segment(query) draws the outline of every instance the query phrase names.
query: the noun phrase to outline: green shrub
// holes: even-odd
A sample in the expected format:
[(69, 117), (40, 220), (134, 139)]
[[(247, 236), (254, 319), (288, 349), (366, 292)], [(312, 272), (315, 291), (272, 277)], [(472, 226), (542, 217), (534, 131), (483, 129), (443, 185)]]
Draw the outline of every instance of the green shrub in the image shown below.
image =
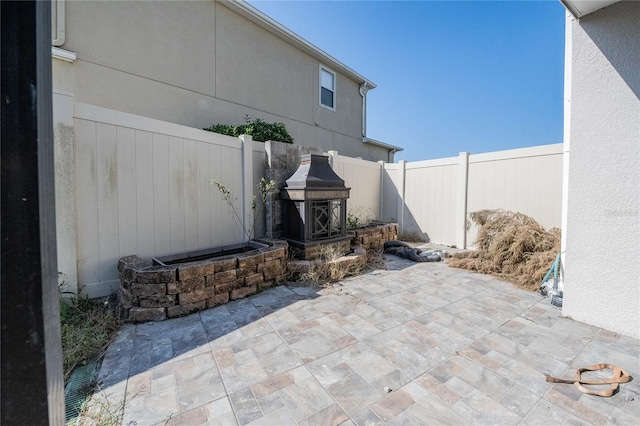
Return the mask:
[(293, 139), (289, 134), (283, 123), (270, 123), (258, 118), (251, 119), (249, 116), (245, 116), (245, 123), (237, 125), (215, 124), (203, 129), (205, 130), (230, 136), (237, 137), (243, 134), (251, 135), (254, 141), (263, 142), (270, 140), (288, 143), (293, 143)]

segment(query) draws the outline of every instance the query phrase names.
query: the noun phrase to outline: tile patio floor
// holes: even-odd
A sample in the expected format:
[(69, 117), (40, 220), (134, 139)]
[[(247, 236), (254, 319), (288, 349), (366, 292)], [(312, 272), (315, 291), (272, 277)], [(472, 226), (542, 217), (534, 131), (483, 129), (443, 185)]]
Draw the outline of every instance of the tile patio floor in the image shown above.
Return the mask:
[[(162, 424), (197, 425), (315, 425), (528, 424), (640, 424), (640, 341), (561, 317), (561, 311), (537, 294), (521, 290), (493, 278), (432, 263), (415, 264), (388, 255), (388, 269), (342, 281), (332, 289), (280, 286), (251, 297), (183, 318), (161, 322), (125, 326), (107, 352), (100, 373), (104, 395), (112, 404), (127, 396), (121, 424), (138, 426)], [(628, 370), (635, 379), (609, 399), (581, 394), (573, 385), (545, 383), (545, 374), (571, 378), (576, 368), (603, 362), (612, 363)]]

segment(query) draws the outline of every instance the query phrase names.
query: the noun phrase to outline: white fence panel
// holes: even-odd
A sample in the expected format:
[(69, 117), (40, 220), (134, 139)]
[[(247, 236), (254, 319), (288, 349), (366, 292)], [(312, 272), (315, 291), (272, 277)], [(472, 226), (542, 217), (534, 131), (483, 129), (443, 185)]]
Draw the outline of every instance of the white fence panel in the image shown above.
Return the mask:
[[(533, 218), (546, 228), (561, 227), (562, 181), (562, 144), (550, 145), (473, 155), (469, 155), (467, 199), (467, 212), (473, 212), (485, 209), (502, 209), (525, 214)], [(472, 225), (467, 232), (467, 246), (472, 245), (478, 232)]]
[(401, 198), (402, 198), (403, 185), (401, 177), (400, 164), (396, 163), (385, 163), (383, 168), (382, 189), (382, 211), (380, 219), (384, 221), (388, 221), (399, 222), (402, 215), (400, 211), (402, 204)]
[(75, 104), (75, 126), (77, 218), (78, 280), (87, 295), (94, 297), (106, 294), (113, 290), (118, 281), (117, 261), (121, 257), (134, 253), (144, 258), (240, 242), (244, 239), (241, 226), (215, 186), (210, 183), (212, 178), (225, 185), (237, 199), (236, 209), (242, 216), (242, 144), (238, 139), (199, 130), (83, 104)]
[(337, 155), (333, 155), (333, 169), (345, 182), (346, 187), (351, 188), (350, 197), (347, 201), (347, 209), (349, 213), (357, 217), (363, 221), (376, 219), (380, 219), (380, 208), (381, 178), (382, 168), (380, 163)]
[(424, 240), (436, 243), (454, 245), (456, 240), (455, 214), (456, 210), (458, 157), (432, 160), (410, 163), (406, 164), (405, 191), (405, 204), (403, 222), (403, 233), (415, 233), (421, 236)]

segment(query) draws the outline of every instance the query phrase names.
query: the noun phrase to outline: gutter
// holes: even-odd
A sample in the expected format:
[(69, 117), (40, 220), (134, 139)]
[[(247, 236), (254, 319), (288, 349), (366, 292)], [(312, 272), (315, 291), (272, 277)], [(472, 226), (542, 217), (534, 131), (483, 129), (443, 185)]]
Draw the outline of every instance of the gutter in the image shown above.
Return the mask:
[(365, 82), (360, 85), (359, 92), (362, 98), (362, 129), (361, 131), (363, 138), (366, 138), (366, 96), (367, 92), (372, 88), (370, 87), (369, 87), (367, 82)]
[(386, 162), (393, 163), (393, 155), (397, 152), (403, 151), (403, 148), (372, 139), (364, 137), (362, 141), (364, 143), (378, 147), (386, 149), (388, 152), (388, 161)]
[(52, 45), (56, 47), (62, 46), (65, 42), (65, 0), (53, 0), (51, 3), (51, 8), (55, 10), (55, 16), (52, 17), (52, 26), (55, 26), (55, 38), (52, 39)]

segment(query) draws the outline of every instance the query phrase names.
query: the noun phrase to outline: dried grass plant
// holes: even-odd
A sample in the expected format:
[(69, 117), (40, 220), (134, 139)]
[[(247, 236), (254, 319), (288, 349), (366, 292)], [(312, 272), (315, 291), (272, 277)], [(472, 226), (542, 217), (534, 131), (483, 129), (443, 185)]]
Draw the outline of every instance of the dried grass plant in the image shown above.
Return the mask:
[(475, 244), (478, 250), (457, 254), (448, 262), (450, 266), (493, 275), (506, 280), (528, 290), (537, 290), (544, 276), (554, 261), (556, 255), (560, 250), (560, 230), (556, 228), (546, 230), (532, 218), (524, 214), (501, 210), (483, 210), (470, 214), (471, 221), (477, 225), (479, 229)]

